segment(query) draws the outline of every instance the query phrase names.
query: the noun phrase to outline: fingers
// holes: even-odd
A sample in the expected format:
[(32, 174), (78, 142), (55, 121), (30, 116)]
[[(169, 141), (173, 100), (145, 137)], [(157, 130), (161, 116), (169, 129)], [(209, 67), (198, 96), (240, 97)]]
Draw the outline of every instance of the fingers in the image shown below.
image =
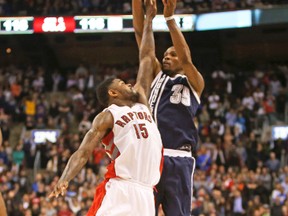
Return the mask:
[(162, 0), (163, 5), (166, 6), (170, 6), (176, 4), (176, 0)]
[(158, 8), (157, 7), (156, 0), (151, 0), (150, 3), (154, 10)]
[(54, 190), (48, 197), (49, 199), (54, 197), (57, 198), (58, 198), (58, 197), (60, 193), (60, 191), (56, 189), (54, 189)]
[(66, 182), (62, 182), (64, 183), (60, 185), (59, 190), (59, 194), (57, 195), (61, 194), (61, 196), (64, 196), (66, 192), (67, 186), (68, 188), (68, 183)]
[(48, 197), (48, 199), (50, 199), (54, 197), (55, 196), (54, 191), (50, 193)]
[(156, 0), (146, 0), (145, 3), (146, 6), (152, 6), (156, 5)]
[(157, 8), (156, 1), (154, 0), (146, 0), (145, 11), (146, 9), (146, 16), (149, 16), (150, 18), (154, 18), (157, 12)]
[(68, 187), (68, 182), (64, 182), (60, 184), (55, 186), (54, 190), (51, 193), (48, 197), (49, 199), (55, 197), (57, 198), (59, 195), (64, 196)]
[(57, 197), (59, 196), (59, 192), (56, 191), (56, 189), (53, 191), (52, 191), (48, 197), (48, 199), (50, 199), (54, 197), (58, 198)]
[(145, 0), (144, 2), (146, 7), (151, 6), (149, 5), (153, 5), (153, 0)]

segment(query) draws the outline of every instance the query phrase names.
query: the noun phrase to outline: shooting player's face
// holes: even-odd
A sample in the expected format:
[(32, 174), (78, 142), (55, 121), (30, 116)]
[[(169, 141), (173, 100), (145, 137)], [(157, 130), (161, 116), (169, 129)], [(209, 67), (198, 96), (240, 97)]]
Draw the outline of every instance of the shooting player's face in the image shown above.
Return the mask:
[(176, 51), (174, 47), (169, 47), (164, 54), (164, 57), (162, 61), (162, 67), (163, 71), (169, 75), (169, 76), (173, 76), (177, 74), (182, 68), (178, 59), (178, 57)]

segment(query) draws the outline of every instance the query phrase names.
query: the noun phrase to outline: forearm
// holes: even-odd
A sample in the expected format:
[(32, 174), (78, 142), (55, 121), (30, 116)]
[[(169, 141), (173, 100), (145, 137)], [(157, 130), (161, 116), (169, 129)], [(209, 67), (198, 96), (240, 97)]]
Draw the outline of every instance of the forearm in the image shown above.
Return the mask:
[(150, 86), (152, 82), (153, 78), (154, 68), (154, 63), (156, 58), (155, 55), (155, 45), (153, 33), (152, 28), (152, 23), (153, 17), (147, 16), (146, 17), (143, 34), (141, 46), (140, 45), (139, 58), (140, 64), (137, 79), (137, 83), (139, 83), (143, 89), (146, 96), (150, 95)]
[(144, 23), (144, 12), (142, 8), (142, 0), (132, 0), (132, 7), (133, 21), (133, 25), (135, 33), (136, 40), (137, 42), (138, 48), (140, 48), (141, 44), (142, 37), (143, 33)]
[(193, 63), (189, 47), (180, 29), (177, 25), (174, 19), (170, 20), (168, 20), (167, 23), (170, 33), (172, 39), (173, 45), (175, 49), (180, 63), (187, 77), (189, 82), (197, 93), (199, 97), (200, 97), (205, 86), (203, 77), (202, 76), (197, 69)]
[(150, 57), (154, 59), (155, 57), (155, 43), (153, 34), (152, 29), (152, 20), (150, 19), (146, 19), (145, 22), (143, 34), (142, 41), (143, 39), (143, 43), (141, 43), (139, 55), (140, 55), (140, 61), (145, 57)]
[(190, 50), (188, 45), (183, 34), (180, 29), (177, 25), (175, 19), (171, 19), (173, 20), (169, 20), (166, 22), (169, 29), (169, 30), (173, 45), (176, 51), (178, 58), (182, 65), (183, 64), (184, 64), (192, 61), (191, 56)]
[[(104, 131), (98, 128), (100, 127), (94, 126), (94, 128), (89, 130), (85, 135), (81, 144), (78, 150), (72, 154), (66, 166), (60, 179), (63, 180), (70, 182), (69, 181), (76, 176), (83, 167), (87, 162), (93, 150), (94, 149), (98, 146), (106, 131), (106, 127)], [(104, 124), (112, 123), (110, 122), (106, 123), (104, 115), (100, 115), (99, 119), (97, 115), (92, 124), (95, 124), (94, 121), (100, 119), (97, 123), (103, 127), (107, 126)], [(112, 119), (108, 119), (109, 115), (106, 119), (110, 120)]]
[(84, 151), (85, 150), (77, 150), (70, 158), (64, 170), (60, 179), (60, 180), (64, 181), (68, 181), (68, 182), (76, 176), (87, 162), (90, 154), (89, 153)]

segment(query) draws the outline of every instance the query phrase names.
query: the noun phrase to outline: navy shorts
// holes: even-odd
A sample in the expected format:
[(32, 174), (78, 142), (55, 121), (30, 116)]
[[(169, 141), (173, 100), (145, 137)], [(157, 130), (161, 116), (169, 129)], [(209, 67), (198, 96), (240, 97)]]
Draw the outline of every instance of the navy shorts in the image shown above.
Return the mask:
[(192, 189), (191, 185), (195, 166), (195, 159), (192, 157), (176, 157), (164, 156), (164, 164), (162, 173), (160, 181), (156, 187), (157, 191), (156, 190), (155, 195), (156, 215), (158, 215), (158, 208), (161, 203), (165, 216), (190, 216), (191, 202), (191, 193)]

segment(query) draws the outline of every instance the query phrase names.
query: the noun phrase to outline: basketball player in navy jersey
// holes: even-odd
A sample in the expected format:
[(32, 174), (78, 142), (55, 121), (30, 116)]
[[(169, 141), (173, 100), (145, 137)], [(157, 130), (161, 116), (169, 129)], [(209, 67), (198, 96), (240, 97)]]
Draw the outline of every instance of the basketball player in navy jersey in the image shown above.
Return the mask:
[[(94, 118), (91, 129), (87, 132), (78, 150), (70, 158), (61, 177), (49, 197), (57, 197), (66, 193), (69, 181), (75, 177), (86, 163), (95, 148), (101, 143), (105, 146), (105, 150), (111, 159), (111, 163), (107, 167), (107, 172), (105, 175), (105, 180), (97, 187), (93, 203), (88, 212), (87, 216), (150, 216), (155, 214), (155, 209), (153, 189), (155, 185), (159, 182), (163, 163), (163, 157), (162, 152), (163, 148), (160, 133), (152, 117), (148, 104), (148, 96), (150, 92), (150, 84), (152, 80), (153, 63), (155, 59), (155, 50), (154, 39), (152, 29), (152, 21), (157, 12), (156, 3), (152, 1), (146, 1), (146, 17), (142, 45), (140, 48), (140, 64), (136, 83), (134, 87), (124, 83), (121, 79), (110, 78), (102, 82), (97, 89), (97, 96), (100, 102), (108, 107)], [(146, 73), (150, 74), (150, 78)]]
[[(192, 62), (191, 53), (183, 35), (177, 25), (173, 16), (176, 6), (177, 0), (162, 0), (164, 7), (164, 15), (170, 34), (174, 46), (167, 49), (162, 60), (162, 70), (159, 62), (156, 59), (154, 67), (154, 79), (151, 86), (151, 92), (149, 101), (154, 119), (158, 126), (164, 146), (164, 165), (162, 175), (159, 184), (157, 185), (156, 202), (156, 211), (161, 203), (165, 216), (186, 216), (190, 215), (193, 172), (195, 168), (195, 160), (191, 152), (196, 149), (198, 134), (193, 119), (200, 104), (200, 97), (204, 87), (204, 81), (202, 76)], [(132, 0), (133, 10), (133, 22), (137, 44), (140, 46), (143, 29), (144, 13), (142, 10), (142, 0)]]

